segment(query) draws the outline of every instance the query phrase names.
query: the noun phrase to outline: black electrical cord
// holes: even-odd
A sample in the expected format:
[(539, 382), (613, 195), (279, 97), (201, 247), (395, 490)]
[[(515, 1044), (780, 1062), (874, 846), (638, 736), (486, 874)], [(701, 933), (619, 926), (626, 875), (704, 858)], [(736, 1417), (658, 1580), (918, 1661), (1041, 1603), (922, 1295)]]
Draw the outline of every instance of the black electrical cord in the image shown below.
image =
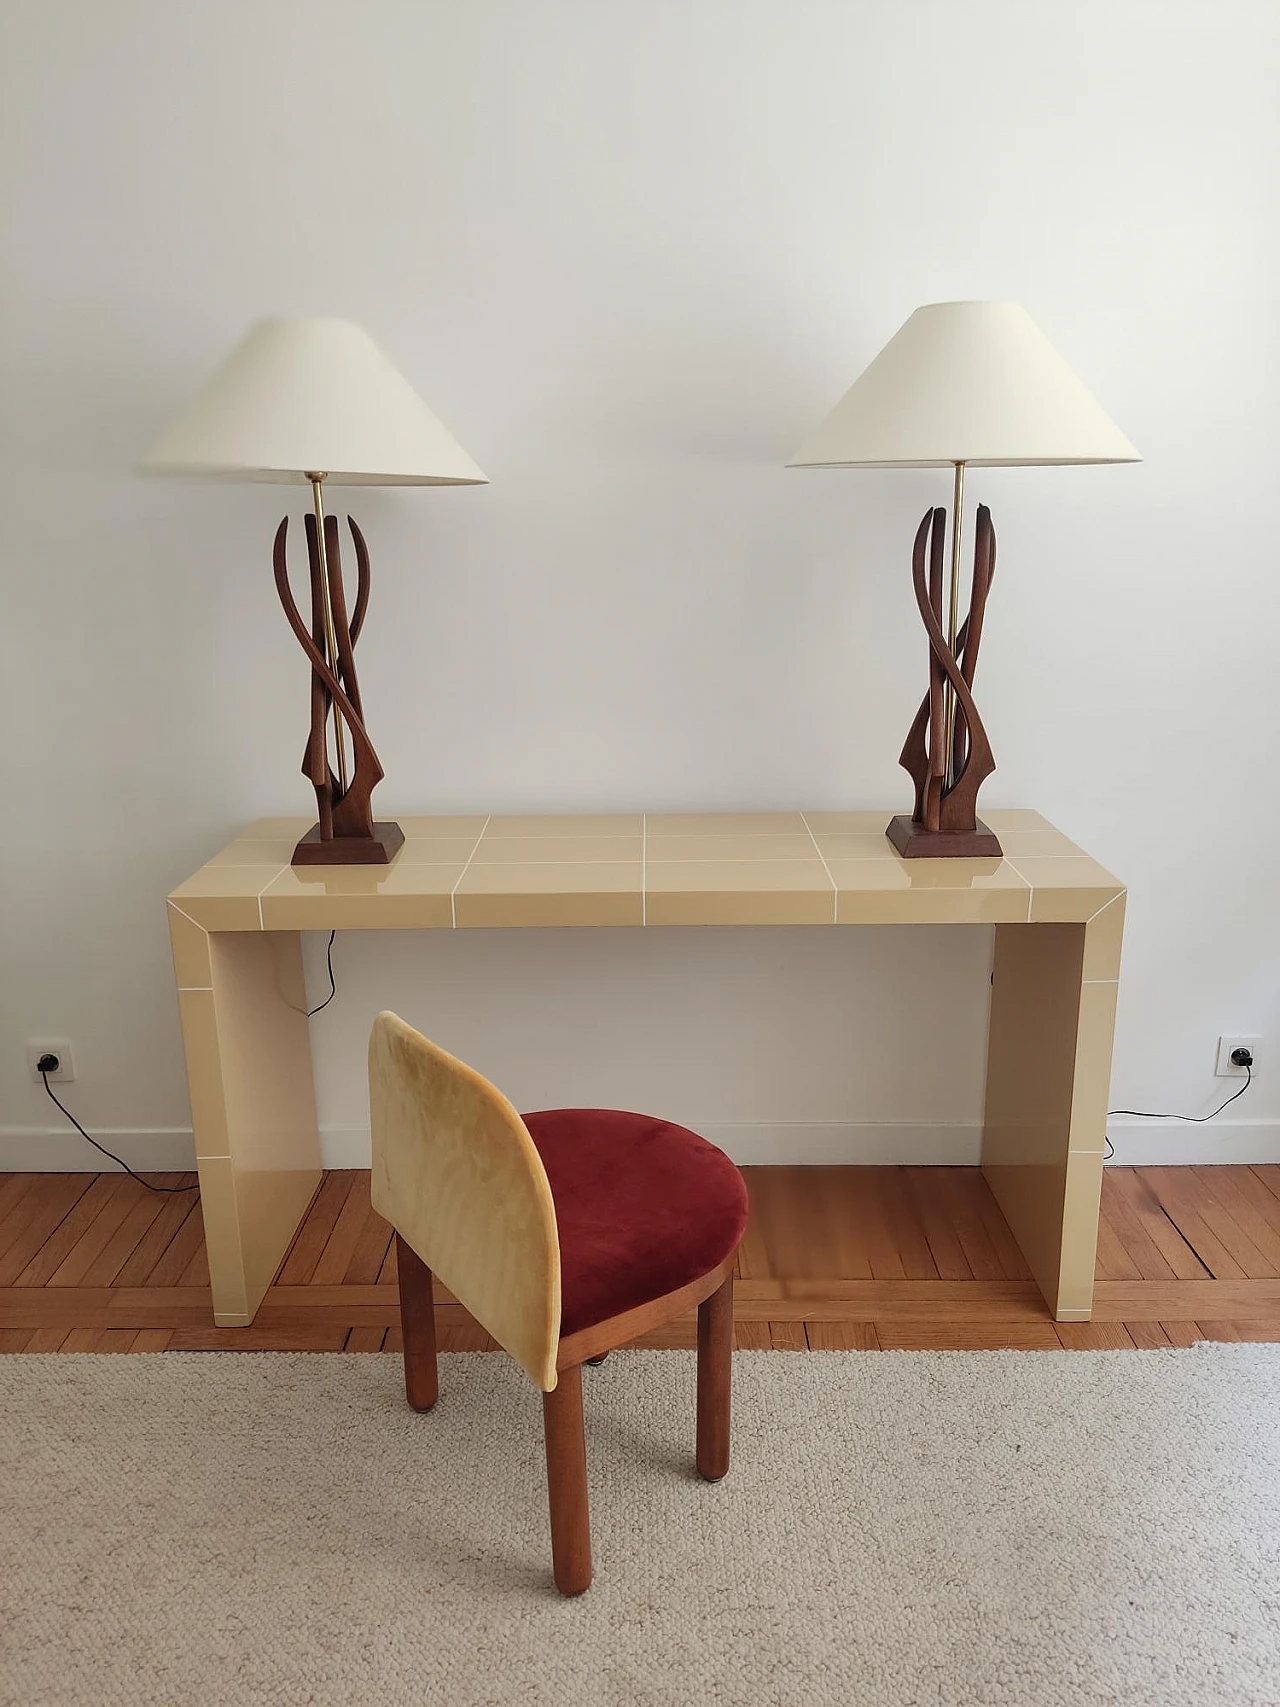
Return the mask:
[(1246, 1076), (1245, 1083), (1210, 1113), (1202, 1116), (1191, 1116), (1175, 1113), (1165, 1113), (1120, 1109), (1108, 1110), (1108, 1118), (1113, 1115), (1123, 1115), (1141, 1118), (1173, 1119), (1189, 1123), (1203, 1123), (1213, 1119), (1228, 1106), (1247, 1091), (1251, 1083), (1252, 1068), (1249, 1064), (1244, 1068)]
[[(1107, 1110), (1107, 1116), (1120, 1115), (1138, 1118), (1171, 1119), (1189, 1123), (1205, 1123), (1214, 1119), (1228, 1106), (1249, 1090), (1252, 1079), (1252, 1063), (1247, 1061), (1243, 1063), (1246, 1078), (1243, 1085), (1223, 1101), (1216, 1109), (1203, 1116), (1190, 1116), (1178, 1113), (1167, 1113), (1121, 1109)], [(1104, 1135), (1107, 1146), (1106, 1159), (1110, 1159), (1114, 1154), (1114, 1147), (1108, 1135)]]
[(336, 928), (330, 932), (326, 954), (327, 971), (330, 984), (329, 994), (317, 1007), (309, 1009), (299, 1008), (289, 1001), (279, 986), (278, 976), (276, 982), (277, 993), (291, 1010), (302, 1015), (308, 1019), (315, 1016), (332, 1002), (336, 994), (336, 988), (333, 964), (333, 952), (336, 933)]
[[(197, 1190), (198, 1186), (170, 1187), (153, 1185), (129, 1167), (127, 1163), (93, 1138), (54, 1093), (49, 1082), (49, 1069), (36, 1063), (46, 1092), (60, 1111), (75, 1128), (95, 1149), (115, 1162), (127, 1173), (147, 1189), (156, 1193), (173, 1194)], [(333, 951), (336, 934), (335, 929), (331, 931), (327, 947), (326, 961), (330, 987), (329, 995), (316, 1007), (305, 1011), (307, 1018), (313, 1017), (330, 1004), (336, 995), (336, 984), (333, 965)], [(54, 1063), (56, 1069), (56, 1057), (48, 1056)]]
[(60, 1101), (49, 1084), (48, 1070), (39, 1065), (42, 1082), (49, 1097), (80, 1134), (97, 1150), (117, 1163), (129, 1175), (150, 1191), (163, 1194), (174, 1194), (198, 1190), (198, 1186), (169, 1187), (154, 1185), (138, 1174), (119, 1157), (102, 1145), (88, 1133), (72, 1113)]
[(330, 987), (330, 991), (327, 997), (316, 1007), (307, 1011), (306, 1017), (313, 1017), (325, 1008), (333, 1000), (336, 993), (336, 988), (333, 965), (333, 950), (336, 933), (336, 928), (331, 931), (327, 947), (326, 961)]

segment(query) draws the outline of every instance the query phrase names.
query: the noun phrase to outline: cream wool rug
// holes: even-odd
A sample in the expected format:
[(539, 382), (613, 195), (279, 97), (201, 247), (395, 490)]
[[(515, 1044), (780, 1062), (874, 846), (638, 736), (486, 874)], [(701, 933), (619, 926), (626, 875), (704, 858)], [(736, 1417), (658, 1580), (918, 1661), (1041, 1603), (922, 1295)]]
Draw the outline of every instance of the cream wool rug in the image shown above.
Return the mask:
[(587, 1597), (566, 1603), (551, 1589), (538, 1395), (512, 1362), (497, 1355), (443, 1356), (438, 1410), (418, 1418), (403, 1405), (399, 1358), (370, 1355), (191, 1354), (0, 1357), (0, 1700), (24, 1707), (285, 1704), (541, 1704), (1032, 1707), (1103, 1703), (1150, 1707), (1280, 1703), (1280, 1346), (1221, 1346), (1139, 1353), (738, 1353), (735, 1363), (735, 1460), (726, 1482), (708, 1487), (693, 1476), (693, 1355), (619, 1353), (585, 1379), (597, 1578)]

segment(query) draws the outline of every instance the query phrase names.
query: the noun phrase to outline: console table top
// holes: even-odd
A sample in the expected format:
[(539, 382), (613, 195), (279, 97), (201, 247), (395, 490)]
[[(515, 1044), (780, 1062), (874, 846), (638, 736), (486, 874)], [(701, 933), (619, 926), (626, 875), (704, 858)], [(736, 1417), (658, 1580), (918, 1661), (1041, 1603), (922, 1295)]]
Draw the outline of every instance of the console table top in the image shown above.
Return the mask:
[[(305, 817), (264, 818), (252, 823), (171, 895), (171, 906), (206, 932), (577, 926), (1088, 922), (1124, 894), (1124, 885), (1034, 810), (991, 810), (982, 815), (1004, 847), (1003, 859), (901, 859), (884, 836), (888, 811), (400, 817), (406, 844), (389, 866), (291, 867), (293, 846), (313, 821)], [(1124, 908), (1116, 907), (1117, 941)]]

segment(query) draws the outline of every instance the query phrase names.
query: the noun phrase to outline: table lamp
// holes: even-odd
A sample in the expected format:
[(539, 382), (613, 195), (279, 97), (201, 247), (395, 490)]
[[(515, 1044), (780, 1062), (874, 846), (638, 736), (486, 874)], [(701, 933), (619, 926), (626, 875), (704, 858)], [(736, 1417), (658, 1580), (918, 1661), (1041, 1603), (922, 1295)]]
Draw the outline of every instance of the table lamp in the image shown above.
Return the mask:
[[(348, 620), (336, 518), (324, 513), (323, 488), (328, 485), (475, 485), (487, 478), (433, 415), (368, 334), (353, 322), (328, 318), (274, 318), (257, 323), (213, 376), (190, 410), (162, 436), (142, 464), (142, 472), (310, 485), (314, 512), (305, 517), (312, 604), (308, 626), (291, 595), (286, 559), (287, 515), (280, 523), (274, 542), (274, 579), (286, 616), (311, 664), (311, 722), (301, 768), (317, 792), (318, 822), (295, 847), (293, 865), (380, 864), (389, 862), (405, 840), (397, 823), (372, 819), (371, 792), (384, 774), (365, 727), (353, 653), (367, 610), (370, 581), (367, 547), (354, 518), (347, 517), (358, 569), (356, 599)], [(352, 763), (348, 773), (345, 733), (351, 737)]]
[(978, 789), (996, 765), (971, 692), (995, 557), (995, 535), (987, 506), (977, 506), (973, 571), (967, 617), (958, 621), (964, 468), (1119, 463), (1141, 458), (1021, 307), (1010, 303), (974, 301), (931, 304), (915, 311), (786, 466), (791, 467), (953, 467), (954, 477), (947, 626), (942, 628), (946, 511), (941, 506), (927, 511), (914, 538), (913, 563), (914, 592), (930, 641), (929, 685), (899, 759), (915, 783), (914, 812), (894, 816), (885, 832), (901, 856), (1000, 856), (999, 840), (976, 816)]

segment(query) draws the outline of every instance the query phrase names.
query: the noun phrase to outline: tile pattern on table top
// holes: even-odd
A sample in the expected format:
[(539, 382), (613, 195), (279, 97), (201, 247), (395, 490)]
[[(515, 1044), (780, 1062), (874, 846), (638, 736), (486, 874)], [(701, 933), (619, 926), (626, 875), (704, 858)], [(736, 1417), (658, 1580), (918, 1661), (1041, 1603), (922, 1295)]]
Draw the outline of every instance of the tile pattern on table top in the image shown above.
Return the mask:
[(1008, 829), (997, 832), (1004, 856), (1010, 858), (1064, 856), (1086, 857), (1084, 850), (1056, 829), (1030, 830)]
[(587, 833), (571, 835), (507, 835), (490, 829), (478, 840), (472, 860), (473, 866), (493, 865), (568, 864), (628, 862), (639, 863), (643, 854), (644, 842), (641, 830), (622, 834), (604, 835)]
[(648, 831), (644, 845), (645, 857), (649, 863), (670, 861), (723, 862), (727, 860), (813, 860), (815, 851), (813, 838), (805, 831), (747, 834), (668, 834)]
[(1017, 832), (1039, 832), (1052, 831), (1057, 828), (1034, 809), (991, 809), (979, 808), (979, 815), (989, 828), (999, 836)]
[(397, 864), (416, 865), (455, 864), (465, 865), (477, 847), (479, 837), (478, 833), (473, 835), (453, 835), (408, 837), (395, 860)]
[(878, 810), (851, 810), (847, 811), (806, 811), (801, 815), (808, 830), (815, 835), (834, 834), (875, 835), (883, 837), (891, 814)]
[(466, 865), (462, 859), (443, 864), (410, 864), (397, 859), (386, 865), (283, 868), (261, 894), (262, 926), (268, 930), (419, 928), (447, 928), (453, 924), (452, 895)]
[(1005, 861), (994, 859), (905, 860), (895, 855), (890, 861), (827, 859), (827, 867), (837, 888), (837, 922), (844, 924), (907, 923), (986, 923), (1027, 922), (1031, 897), (1029, 883)]
[(474, 842), (484, 830), (489, 821), (488, 815), (482, 814), (465, 815), (420, 815), (398, 816), (395, 820), (399, 824), (408, 842), (436, 837), (467, 838)]
[(667, 813), (645, 814), (644, 825), (647, 835), (744, 835), (794, 833), (805, 833), (806, 827), (803, 814), (799, 812), (777, 813)]
[[(291, 848), (312, 822), (303, 817), (259, 819), (174, 892), (171, 899), (204, 930), (425, 928), (594, 924), (1086, 922), (1124, 893), (1123, 885), (1034, 811), (992, 811), (984, 819), (1007, 843), (1005, 860), (902, 860), (883, 835), (889, 812), (695, 813), (404, 817), (405, 847), (389, 866), (290, 867)], [(1116, 959), (1123, 906), (1093, 937), (1100, 967)]]
[(229, 866), (248, 867), (279, 867), (289, 863), (299, 837), (268, 839), (252, 839), (244, 835), (230, 843), (211, 858), (205, 868)]
[(254, 866), (233, 864), (211, 865), (203, 867), (172, 891), (170, 898), (182, 912), (208, 931), (262, 929), (258, 897), (280, 872), (282, 865)]
[(1062, 922), (1080, 919), (1081, 897), (1087, 897), (1091, 916), (1124, 891), (1124, 885), (1088, 855), (1020, 858), (1008, 862), (1025, 877), (1033, 891), (1030, 918), (1032, 922)]
[(808, 859), (760, 859), (733, 857), (716, 860), (672, 860), (647, 863), (645, 877), (646, 923), (651, 924), (818, 924), (835, 922), (835, 897), (832, 879), (812, 847)]
[(474, 858), (457, 884), (453, 899), (457, 927), (542, 927), (637, 925), (644, 923), (643, 870), (638, 848), (633, 856), (616, 860), (548, 861), (483, 863)]
[(825, 859), (854, 860), (870, 859), (900, 861), (900, 857), (885, 835), (882, 827), (878, 832), (855, 833), (814, 831), (812, 838), (821, 857)]

